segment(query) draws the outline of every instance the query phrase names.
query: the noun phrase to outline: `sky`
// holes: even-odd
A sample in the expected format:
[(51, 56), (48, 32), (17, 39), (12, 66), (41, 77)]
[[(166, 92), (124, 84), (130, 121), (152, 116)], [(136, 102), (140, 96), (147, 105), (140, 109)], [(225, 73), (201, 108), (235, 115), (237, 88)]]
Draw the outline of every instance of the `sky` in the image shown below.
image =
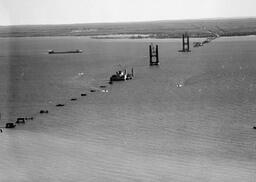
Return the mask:
[(256, 13), (255, 9), (256, 5), (256, 0), (0, 0), (0, 25), (45, 24), (61, 24), (84, 23), (109, 22), (126, 22), (141, 21), (164, 20), (196, 19), (215, 18), (246, 17), (256, 17)]

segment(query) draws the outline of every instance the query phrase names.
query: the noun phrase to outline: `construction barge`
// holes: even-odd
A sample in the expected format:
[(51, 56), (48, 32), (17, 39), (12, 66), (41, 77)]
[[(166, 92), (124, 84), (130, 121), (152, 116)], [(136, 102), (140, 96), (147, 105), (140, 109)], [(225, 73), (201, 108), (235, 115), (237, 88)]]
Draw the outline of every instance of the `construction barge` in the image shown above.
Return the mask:
[(50, 50), (49, 49), (48, 54), (69, 54), (72, 53), (70, 54), (75, 53), (82, 53), (83, 51), (78, 49), (77, 50), (65, 51), (58, 51)]
[(116, 81), (120, 81), (131, 80), (134, 76), (134, 72), (132, 67), (131, 72), (132, 73), (127, 73), (126, 69), (115, 72), (117, 73), (113, 75), (110, 77), (109, 83), (112, 84), (112, 82)]

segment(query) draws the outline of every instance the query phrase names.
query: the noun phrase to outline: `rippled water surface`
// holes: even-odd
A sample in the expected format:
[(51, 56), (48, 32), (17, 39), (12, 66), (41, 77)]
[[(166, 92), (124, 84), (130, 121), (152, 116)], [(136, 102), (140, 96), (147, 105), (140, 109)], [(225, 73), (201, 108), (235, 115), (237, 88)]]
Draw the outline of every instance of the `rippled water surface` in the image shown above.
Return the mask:
[[(193, 48), (190, 54), (177, 53), (181, 46), (179, 40), (94, 40), (83, 37), (48, 37), (44, 38), (0, 38), (0, 91), (1, 127), (7, 122), (14, 122), (17, 117), (34, 117), (34, 120), (27, 121), (25, 125), (19, 125), (14, 129), (5, 129), (0, 135), (0, 181), (98, 181), (183, 181), (237, 181), (256, 182), (256, 130), (251, 129), (256, 125), (256, 37), (246, 37), (220, 38), (200, 48)], [(120, 68), (133, 68), (135, 72), (135, 78), (131, 81), (108, 84), (109, 77)], [(148, 67), (148, 46), (151, 42), (158, 43), (160, 50), (160, 67)], [(63, 51), (81, 49), (85, 52), (79, 54), (68, 54), (48, 55), (48, 49)], [(39, 110), (48, 110), (49, 114), (40, 114)], [(86, 97), (80, 97), (81, 93), (87, 93)], [(56, 107), (60, 102), (65, 107)], [(76, 97), (75, 101), (69, 100)]]

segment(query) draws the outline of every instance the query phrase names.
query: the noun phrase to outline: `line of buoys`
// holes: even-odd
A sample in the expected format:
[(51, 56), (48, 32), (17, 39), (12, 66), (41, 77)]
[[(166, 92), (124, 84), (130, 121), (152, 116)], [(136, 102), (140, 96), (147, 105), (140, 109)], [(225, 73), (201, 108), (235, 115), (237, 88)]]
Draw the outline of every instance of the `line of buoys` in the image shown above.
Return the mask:
[[(27, 120), (32, 120), (34, 119), (33, 115), (32, 117), (21, 117), (17, 118), (16, 122), (15, 123), (11, 122), (6, 123), (5, 128), (9, 129), (17, 127), (16, 126), (16, 124), (25, 124)], [(50, 112), (47, 110), (41, 110), (40, 109), (39, 114), (47, 114)], [(55, 105), (57, 107), (64, 107), (65, 105), (65, 103), (60, 103)], [(71, 100), (69, 101), (75, 101), (79, 100), (75, 97), (73, 97), (69, 99)], [(87, 96), (87, 93), (80, 93), (81, 97), (83, 97)], [(92, 93), (98, 91), (95, 89), (90, 89), (90, 93), (91, 91)], [(98, 87), (100, 88), (105, 88), (108, 86), (102, 85), (100, 86)], [(103, 90), (101, 91), (103, 92), (107, 92), (109, 91), (105, 89)], [(1, 134), (3, 131), (3, 130), (1, 127), (0, 130)]]
[[(15, 123), (18, 124), (25, 124), (27, 120), (32, 120), (35, 118), (33, 117), (19, 117), (21, 118), (17, 118)], [(9, 123), (6, 123), (5, 128), (14, 128), (17, 126), (13, 123), (11, 122), (7, 122)]]

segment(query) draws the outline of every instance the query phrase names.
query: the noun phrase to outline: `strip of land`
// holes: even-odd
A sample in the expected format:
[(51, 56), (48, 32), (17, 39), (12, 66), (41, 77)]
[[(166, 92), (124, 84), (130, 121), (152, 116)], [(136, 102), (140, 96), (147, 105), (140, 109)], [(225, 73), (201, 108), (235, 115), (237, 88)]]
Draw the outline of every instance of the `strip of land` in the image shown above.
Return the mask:
[(221, 36), (237, 36), (256, 35), (256, 18), (245, 18), (241, 19), (237, 18), (238, 19), (215, 19), (193, 20), (186, 20), (164, 21), (141, 22), (121, 23), (105, 23), (83, 24), (55, 25), (30, 25), (8, 26), (0, 26), (0, 37), (29, 37), (52, 36), (89, 36), (93, 38), (102, 39), (110, 39), (129, 38), (133, 39), (152, 38), (178, 38), (185, 32), (189, 33), (190, 37), (210, 37), (215, 35), (213, 34), (217, 34)]

